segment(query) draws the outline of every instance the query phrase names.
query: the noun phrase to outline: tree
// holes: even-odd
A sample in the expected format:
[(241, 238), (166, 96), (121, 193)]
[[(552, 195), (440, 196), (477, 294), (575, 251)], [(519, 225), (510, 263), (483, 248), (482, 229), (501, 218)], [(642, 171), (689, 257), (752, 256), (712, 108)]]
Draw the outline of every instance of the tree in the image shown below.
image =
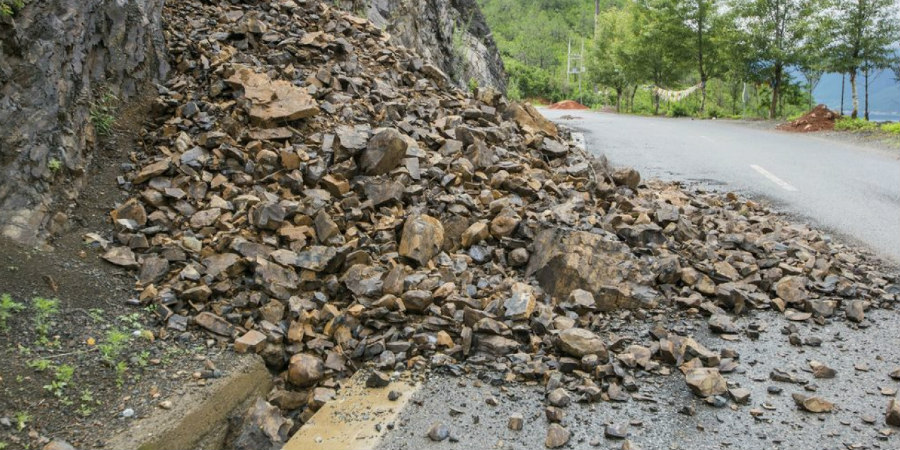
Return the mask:
[[(673, 8), (670, 4), (681, 0), (635, 0), (632, 9), (631, 31), (634, 38), (631, 42), (631, 57), (639, 72), (647, 75), (654, 85), (660, 88), (670, 87), (681, 75), (686, 62), (691, 60), (690, 50), (686, 44), (688, 37), (683, 26), (672, 19), (668, 12)], [(659, 114), (660, 99), (658, 95), (654, 95), (654, 113)]]
[(629, 58), (627, 52), (629, 44), (628, 40), (631, 36), (629, 32), (630, 24), (630, 17), (625, 11), (618, 9), (610, 9), (599, 14), (597, 18), (595, 37), (592, 43), (587, 62), (589, 78), (591, 82), (612, 88), (616, 95), (616, 111), (620, 113), (622, 95), (630, 80)]
[(694, 55), (700, 83), (701, 97), (700, 113), (704, 113), (707, 96), (706, 84), (711, 74), (710, 68), (716, 66), (709, 63), (715, 59), (715, 39), (713, 35), (719, 28), (715, 26), (719, 23), (720, 14), (716, 0), (681, 0), (662, 3), (667, 9), (666, 14), (685, 28), (677, 32), (687, 38), (687, 46)]
[(798, 63), (802, 55), (802, 44), (810, 23), (810, 18), (814, 16), (809, 0), (739, 0), (735, 6), (740, 12), (743, 19), (739, 25), (753, 43), (754, 54), (753, 59), (764, 65), (772, 92), (769, 114), (769, 118), (775, 119), (786, 68)]
[(811, 109), (813, 105), (813, 92), (824, 74), (831, 67), (835, 65), (829, 49), (834, 44), (833, 31), (835, 25), (834, 16), (827, 14), (821, 14), (809, 28), (803, 47), (802, 54), (798, 63), (798, 69), (803, 75), (806, 81), (807, 92), (809, 99), (808, 107)]
[(837, 44), (833, 48), (837, 69), (849, 73), (852, 101), (852, 118), (858, 118), (859, 100), (856, 78), (860, 68), (869, 71), (873, 67), (885, 65), (891, 53), (891, 47), (897, 40), (900, 31), (895, 0), (835, 0), (835, 7)]

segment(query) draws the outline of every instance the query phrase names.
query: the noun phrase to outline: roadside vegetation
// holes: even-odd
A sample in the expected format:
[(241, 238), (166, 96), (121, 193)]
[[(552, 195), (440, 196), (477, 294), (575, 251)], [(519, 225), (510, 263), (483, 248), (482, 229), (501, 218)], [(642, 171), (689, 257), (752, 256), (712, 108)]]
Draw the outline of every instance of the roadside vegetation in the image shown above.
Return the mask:
[[(142, 377), (153, 377), (155, 372), (178, 361), (190, 359), (204, 348), (189, 349), (172, 342), (159, 341), (145, 323), (146, 317), (153, 312), (152, 308), (116, 315), (99, 308), (87, 310), (66, 307), (59, 299), (38, 296), (30, 299), (17, 298), (7, 293), (0, 293), (0, 360), (5, 361), (0, 366), (0, 417), (8, 417), (13, 425), (6, 429), (0, 428), (0, 448), (20, 448), (27, 440), (27, 432), (46, 427), (51, 413), (87, 423), (111, 413), (103, 408), (116, 408), (114, 402), (138, 387)], [(161, 381), (156, 377), (155, 385)]]
[(835, 123), (834, 131), (847, 132), (863, 136), (869, 139), (882, 142), (887, 145), (895, 148), (900, 147), (900, 123), (896, 122), (884, 123), (880, 123), (866, 120), (862, 118), (855, 118), (845, 116), (837, 119)]
[[(558, 100), (574, 99), (594, 108), (604, 107), (636, 114), (705, 117), (785, 118), (802, 114), (816, 104), (812, 93), (825, 73), (844, 74), (851, 93), (847, 107), (852, 118), (868, 118), (868, 91), (873, 74), (890, 68), (900, 83), (900, 52), (895, 46), (900, 36), (900, 21), (894, 0), (671, 0), (479, 0), (505, 62), (510, 77), (508, 93), (511, 98)], [(584, 42), (583, 64), (567, 56), (580, 53)]]

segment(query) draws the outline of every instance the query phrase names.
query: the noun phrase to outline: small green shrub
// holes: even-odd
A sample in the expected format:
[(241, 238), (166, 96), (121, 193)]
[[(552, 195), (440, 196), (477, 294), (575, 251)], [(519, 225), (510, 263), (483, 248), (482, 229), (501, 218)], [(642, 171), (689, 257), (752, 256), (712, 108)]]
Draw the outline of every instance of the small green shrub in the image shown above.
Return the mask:
[(31, 419), (32, 417), (24, 411), (19, 411), (15, 413), (14, 417), (16, 421), (16, 427), (18, 431), (23, 431), (27, 424)]
[(48, 163), (48, 167), (51, 172), (58, 172), (62, 167), (62, 163), (59, 159), (53, 158), (51, 158)]
[(666, 113), (667, 117), (685, 117), (689, 115), (689, 111), (688, 111), (687, 107), (680, 102), (673, 102), (669, 107)]
[(112, 132), (112, 128), (115, 121), (116, 103), (118, 99), (116, 96), (108, 92), (103, 92), (97, 95), (97, 100), (91, 103), (89, 113), (91, 121), (97, 133), (102, 136), (107, 136)]
[(52, 367), (53, 367), (51, 361), (44, 359), (32, 359), (27, 362), (27, 365), (33, 369), (38, 372), (42, 372)]
[(50, 384), (43, 386), (43, 388), (58, 398), (62, 398), (65, 391), (74, 376), (74, 367), (64, 364), (56, 368), (54, 380), (52, 380)]
[(130, 335), (116, 328), (113, 328), (107, 331), (105, 342), (98, 344), (97, 346), (104, 361), (105, 361), (111, 365), (115, 365), (116, 361), (124, 350), (126, 345), (130, 339)]
[(32, 302), (32, 306), (34, 310), (34, 317), (33, 319), (34, 327), (38, 334), (41, 342), (46, 342), (50, 329), (50, 321), (58, 312), (59, 299), (48, 299), (41, 297), (35, 297)]
[(874, 131), (878, 129), (878, 125), (874, 123), (861, 118), (851, 119), (853, 118), (842, 117), (837, 120), (835, 124), (835, 131), (849, 131), (853, 132), (870, 131)]
[(3, 294), (0, 297), (0, 330), (5, 330), (7, 327), (7, 322), (14, 314), (23, 310), (25, 306), (23, 304), (13, 301), (12, 297), (8, 294)]
[(26, 4), (26, 0), (0, 0), (0, 17), (8, 17), (12, 16)]
[(900, 122), (895, 122), (891, 123), (886, 123), (881, 126), (881, 131), (892, 134), (896, 134), (900, 135)]

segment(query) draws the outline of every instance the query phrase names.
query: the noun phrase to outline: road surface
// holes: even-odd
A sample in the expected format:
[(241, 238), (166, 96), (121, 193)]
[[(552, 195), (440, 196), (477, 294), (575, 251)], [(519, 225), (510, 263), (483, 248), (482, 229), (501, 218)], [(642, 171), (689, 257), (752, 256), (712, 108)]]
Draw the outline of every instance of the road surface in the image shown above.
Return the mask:
[(596, 154), (605, 154), (613, 165), (635, 167), (646, 178), (682, 181), (769, 199), (776, 209), (863, 244), (880, 256), (896, 264), (900, 262), (900, 150), (895, 154), (816, 136), (767, 130), (725, 121), (656, 118), (581, 111), (565, 111), (541, 109), (542, 113), (552, 120), (584, 132), (588, 149)]
[[(786, 323), (782, 314), (764, 310), (735, 318), (741, 328), (751, 323), (768, 325), (758, 340), (727, 341), (709, 332), (702, 318), (689, 325), (695, 328), (694, 337), (710, 349), (731, 348), (740, 355), (740, 369), (726, 375), (728, 382), (751, 390), (749, 404), (718, 408), (709, 406), (689, 392), (679, 371), (667, 376), (649, 375), (638, 379), (640, 397), (626, 402), (576, 403), (566, 407), (562, 424), (573, 433), (566, 450), (623, 449), (623, 441), (604, 437), (604, 425), (611, 423), (627, 426), (632, 448), (647, 450), (795, 450), (900, 449), (900, 437), (884, 421), (890, 390), (900, 385), (887, 375), (900, 364), (900, 350), (895, 343), (898, 311), (870, 310), (866, 316), (872, 325), (862, 331), (848, 321), (836, 320), (822, 326), (809, 322), (797, 323), (801, 337), (817, 336), (823, 340), (822, 347), (792, 347), (780, 330)], [(544, 416), (544, 392), (541, 386), (502, 382), (502, 374), (490, 367), (480, 370), (470, 367), (471, 373), (460, 378), (434, 373), (398, 416), (382, 425), (390, 428), (377, 448), (383, 450), (543, 449), (548, 423)], [(791, 394), (817, 395), (837, 405), (834, 414), (814, 414), (798, 411)], [(457, 442), (431, 442), (425, 435), (433, 422), (444, 422)], [(815, 379), (809, 372), (808, 360), (820, 361), (838, 371), (834, 379)], [(809, 383), (805, 386), (768, 379), (773, 369), (784, 370)], [(514, 413), (523, 414), (525, 424), (522, 432), (507, 429), (508, 418)], [(633, 322), (627, 335), (652, 325)], [(495, 407), (485, 403), (489, 396), (499, 400)], [(681, 412), (686, 407), (693, 407), (695, 415), (687, 415)], [(780, 393), (769, 392), (770, 386), (782, 389)]]

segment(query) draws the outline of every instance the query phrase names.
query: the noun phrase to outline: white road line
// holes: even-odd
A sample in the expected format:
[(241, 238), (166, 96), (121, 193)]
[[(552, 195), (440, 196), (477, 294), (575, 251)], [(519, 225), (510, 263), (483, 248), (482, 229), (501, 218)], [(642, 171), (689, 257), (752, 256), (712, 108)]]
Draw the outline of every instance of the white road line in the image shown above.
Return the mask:
[(755, 164), (751, 164), (750, 167), (780, 187), (788, 191), (797, 191), (797, 188), (796, 188), (787, 182), (781, 179), (767, 170), (760, 166)]
[(707, 136), (703, 135), (699, 135), (699, 137), (706, 140), (710, 142), (716, 142), (713, 139)]

